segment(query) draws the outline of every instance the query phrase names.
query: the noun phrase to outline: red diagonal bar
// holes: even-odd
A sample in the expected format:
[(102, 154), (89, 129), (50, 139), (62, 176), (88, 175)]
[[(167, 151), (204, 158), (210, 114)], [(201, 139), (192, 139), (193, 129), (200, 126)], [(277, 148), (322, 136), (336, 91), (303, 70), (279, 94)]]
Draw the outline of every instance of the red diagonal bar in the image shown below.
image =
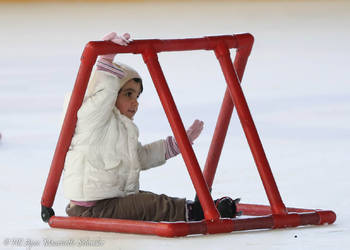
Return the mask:
[(142, 54), (145, 62), (148, 67), (150, 73), (156, 89), (172, 129), (190, 176), (199, 199), (203, 208), (205, 218), (208, 220), (214, 220), (220, 217), (218, 212), (215, 207), (206, 183), (204, 179), (198, 162), (192, 147), (189, 141), (180, 116), (161, 68), (156, 53), (151, 48)]
[(229, 50), (224, 43), (219, 43), (215, 51), (215, 53), (219, 61), (226, 80), (241, 123), (244, 131), (254, 159), (266, 192), (268, 198), (271, 205), (273, 215), (274, 214), (286, 214), (287, 212), (285, 205), (283, 203), (269, 165), (261, 142), (247, 103), (245, 98), (237, 75), (232, 63)]
[[(211, 143), (203, 172), (204, 177), (210, 190), (212, 186), (218, 164), (231, 118), (234, 106), (229, 89), (227, 87), (216, 125)], [(242, 79), (245, 67), (253, 45), (254, 40), (253, 36), (245, 35), (243, 37), (237, 40), (237, 49), (235, 58), (234, 63), (234, 68), (237, 69), (237, 73), (240, 80)]]
[(44, 190), (42, 197), (41, 204), (46, 207), (52, 207), (57, 190), (64, 166), (65, 158), (67, 152), (71, 143), (75, 128), (77, 120), (77, 113), (83, 101), (87, 85), (91, 74), (92, 68), (96, 60), (97, 56), (95, 53), (84, 53), (81, 60), (81, 63), (77, 77), (66, 113), (54, 154), (51, 165), (49, 173)]

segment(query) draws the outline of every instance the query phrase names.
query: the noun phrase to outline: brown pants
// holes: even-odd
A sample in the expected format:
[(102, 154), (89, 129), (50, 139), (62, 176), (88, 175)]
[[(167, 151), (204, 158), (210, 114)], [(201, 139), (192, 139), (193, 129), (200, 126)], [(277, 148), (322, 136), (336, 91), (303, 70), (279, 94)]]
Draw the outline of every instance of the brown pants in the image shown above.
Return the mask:
[(126, 196), (127, 197), (116, 198), (112, 198), (98, 201), (94, 207), (84, 207), (76, 205), (72, 206), (68, 205), (65, 212), (70, 216), (86, 217), (105, 218), (125, 219), (151, 221), (186, 221), (186, 200), (184, 199), (169, 197), (163, 194), (159, 195), (150, 192), (140, 191), (139, 193)]

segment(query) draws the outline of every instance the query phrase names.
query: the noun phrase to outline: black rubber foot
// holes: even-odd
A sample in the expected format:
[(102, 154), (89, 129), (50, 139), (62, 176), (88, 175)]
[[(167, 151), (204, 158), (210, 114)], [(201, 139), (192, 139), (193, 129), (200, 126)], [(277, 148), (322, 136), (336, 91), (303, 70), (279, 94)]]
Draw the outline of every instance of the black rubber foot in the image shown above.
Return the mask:
[(55, 215), (54, 211), (51, 207), (49, 208), (42, 205), (41, 215), (42, 219), (44, 222), (48, 222), (51, 217)]

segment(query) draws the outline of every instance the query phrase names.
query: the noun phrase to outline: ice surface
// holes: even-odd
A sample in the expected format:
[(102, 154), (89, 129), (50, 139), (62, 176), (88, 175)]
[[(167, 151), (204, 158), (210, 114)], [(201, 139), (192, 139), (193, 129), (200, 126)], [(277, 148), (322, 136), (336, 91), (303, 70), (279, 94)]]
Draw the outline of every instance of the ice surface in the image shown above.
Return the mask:
[[(91, 240), (103, 242), (97, 249), (337, 249), (348, 249), (350, 242), (349, 182), (350, 110), (349, 58), (350, 28), (350, 3), (346, 1), (257, 1), (159, 2), (139, 2), (131, 3), (64, 3), (0, 4), (0, 130), (2, 137), (0, 144), (0, 181), (1, 207), (0, 249), (24, 249), (27, 242), (27, 249), (79, 249), (78, 244), (58, 247), (60, 242)], [(97, 40), (109, 31), (130, 32), (134, 39), (161, 38), (181, 38), (249, 32), (255, 36), (255, 42), (242, 83), (244, 91), (282, 197), (286, 206), (297, 207), (331, 209), (338, 213), (335, 225), (279, 230), (268, 230), (168, 239), (152, 236), (53, 229), (40, 220), (40, 201), (60, 129), (61, 112), (64, 95), (72, 89), (84, 45), (91, 40)], [(224, 80), (213, 52), (160, 53), (159, 58), (185, 125), (189, 126), (196, 117), (205, 121), (205, 130), (194, 146), (199, 162), (203, 167), (225, 88)], [(225, 195), (242, 198), (243, 203), (267, 204), (267, 200), (239, 122), (234, 114), (213, 187), (213, 197)], [(145, 143), (169, 135), (171, 131), (162, 110), (146, 68), (140, 56), (122, 55), (117, 58), (136, 67), (144, 77), (145, 87), (136, 121), (141, 133), (140, 140)], [(195, 194), (181, 157), (169, 160), (166, 165), (143, 173), (141, 177), (142, 189), (191, 199)], [(53, 207), (57, 215), (64, 215), (65, 200), (59, 188)], [(23, 239), (22, 243), (14, 244), (15, 239)], [(43, 245), (46, 240), (52, 240), (48, 246)]]

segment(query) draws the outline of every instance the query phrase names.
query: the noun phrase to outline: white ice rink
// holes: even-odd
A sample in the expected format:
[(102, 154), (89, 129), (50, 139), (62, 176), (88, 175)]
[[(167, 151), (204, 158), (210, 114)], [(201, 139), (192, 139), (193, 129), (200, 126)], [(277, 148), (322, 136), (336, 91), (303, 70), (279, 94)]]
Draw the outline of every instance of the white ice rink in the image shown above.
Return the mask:
[[(350, 243), (350, 180), (350, 83), (349, 79), (350, 1), (203, 1), (110, 3), (64, 3), (0, 4), (0, 130), (2, 137), (0, 144), (0, 219), (0, 249), (79, 249), (78, 241), (100, 242), (100, 247), (87, 246), (83, 249), (190, 249), (318, 249), (349, 249)], [(91, 40), (98, 40), (109, 31), (130, 32), (134, 39), (165, 38), (183, 38), (248, 32), (254, 35), (255, 41), (242, 82), (243, 89), (282, 197), (285, 204), (290, 207), (317, 208), (335, 210), (337, 218), (335, 225), (209, 235), (169, 239), (155, 236), (52, 229), (40, 219), (41, 198), (60, 129), (63, 95), (72, 90), (84, 45)], [(160, 54), (159, 58), (185, 125), (198, 118), (205, 122), (205, 130), (193, 146), (199, 161), (203, 167), (225, 88), (224, 80), (213, 52), (199, 51)], [(234, 111), (231, 124), (213, 187), (213, 197), (228, 196), (241, 197), (244, 203), (268, 204), (265, 194), (237, 116)], [(139, 55), (120, 55), (115, 59), (134, 65), (144, 77), (144, 92), (140, 99), (140, 107), (135, 119), (140, 131), (140, 140), (145, 143), (168, 136), (171, 131), (143, 61)], [(195, 193), (180, 155), (161, 167), (142, 173), (141, 189), (192, 199)], [(53, 207), (57, 215), (63, 215), (66, 202), (59, 187)], [(69, 244), (70, 239), (77, 244), (58, 247), (60, 242)], [(13, 243), (16, 238), (23, 241), (18, 244)], [(46, 240), (52, 241), (45, 247)]]

